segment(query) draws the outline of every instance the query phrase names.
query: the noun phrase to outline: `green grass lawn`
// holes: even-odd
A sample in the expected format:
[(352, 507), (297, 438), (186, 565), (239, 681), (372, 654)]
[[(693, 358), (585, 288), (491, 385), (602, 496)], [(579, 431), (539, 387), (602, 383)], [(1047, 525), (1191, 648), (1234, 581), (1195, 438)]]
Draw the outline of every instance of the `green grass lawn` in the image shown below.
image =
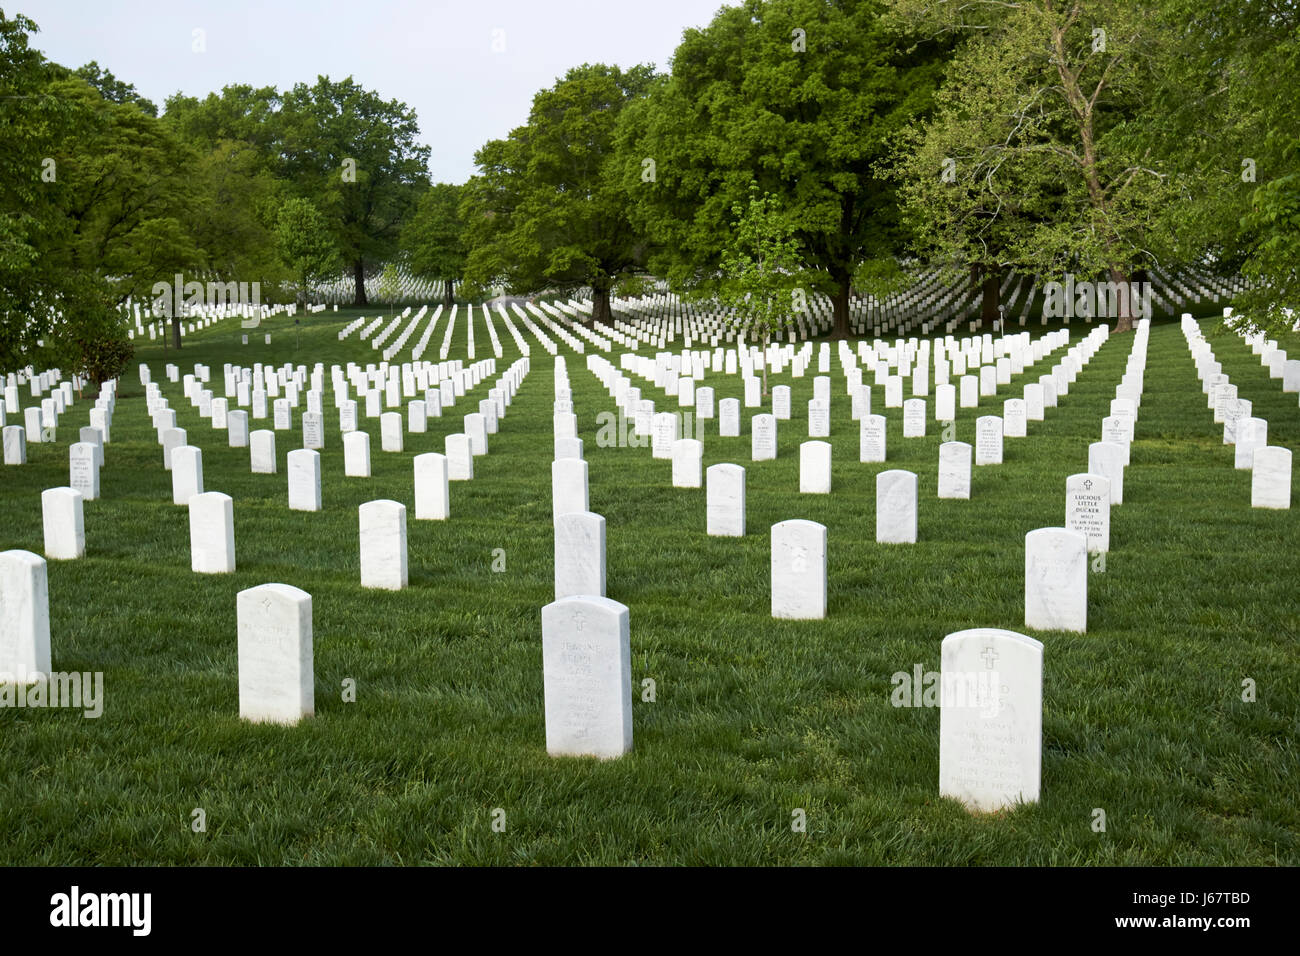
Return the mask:
[[(891, 707), (892, 673), (937, 669), (945, 634), (982, 625), (1023, 631), (1024, 534), (1063, 522), (1065, 477), (1084, 470), (1134, 339), (1113, 335), (1028, 439), (1005, 439), (1005, 464), (974, 469), (971, 501), (936, 499), (939, 434), (930, 398), (927, 438), (903, 440), (900, 409), (888, 412), (888, 464), (859, 464), (857, 430), (837, 362), (833, 390), (833, 494), (798, 494), (798, 453), (815, 375), (772, 379), (793, 386), (793, 421), (780, 423), (778, 460), (751, 464), (747, 409), (740, 438), (723, 439), (706, 423), (704, 467), (729, 460), (747, 467), (748, 534), (743, 540), (706, 537), (704, 491), (671, 488), (671, 462), (651, 460), (649, 448), (597, 448), (597, 414), (615, 407), (581, 357), (564, 348), (590, 471), (590, 508), (607, 519), (608, 596), (630, 607), (635, 749), (619, 761), (549, 758), (545, 751), (540, 609), (553, 598), (550, 480), (553, 360), (532, 338), (532, 369), (469, 483), (452, 483), (451, 521), (414, 521), (412, 456), (437, 450), (486, 393), (493, 375), (395, 454), (379, 451), (378, 419), (359, 419), (372, 436), (372, 479), (344, 478), (338, 420), (327, 388), (322, 514), (288, 511), (285, 454), (301, 444), (301, 406), (292, 433), (277, 432), (278, 475), (251, 475), (248, 449), (230, 449), (162, 372), (178, 355), (146, 340), (121, 384), (98, 500), (85, 503), (86, 558), (48, 564), (54, 669), (105, 672), (105, 714), (95, 721), (61, 710), (0, 710), (0, 864), (1300, 864), (1297, 749), (1300, 528), (1295, 512), (1251, 510), (1249, 473), (1234, 470), (1176, 322), (1152, 328), (1140, 418), (1104, 573), (1090, 574), (1088, 634), (1034, 633), (1044, 644), (1042, 802), (981, 818), (938, 796), (938, 710)], [(238, 718), (236, 592), (268, 581), (292, 584), (313, 595), (317, 716), (293, 728), (248, 725)], [(146, 361), (203, 457), (205, 488), (233, 496), (238, 572), (218, 577), (190, 573), (187, 509), (175, 506), (134, 364)], [(186, 338), (177, 364), (209, 363), (218, 397), (223, 363), (317, 363), (380, 362), (377, 351), (336, 334), (358, 311), (305, 316), (297, 347), (291, 318), (267, 319), (242, 347), (235, 319)], [(828, 526), (828, 618), (819, 622), (774, 621), (769, 614), (769, 527), (794, 517)], [(68, 443), (88, 420), (88, 397), (62, 416), (57, 445), (29, 444), (29, 465), (0, 469), (0, 547), (43, 552), (40, 491), (68, 482)], [(410, 587), (396, 594), (359, 588), (358, 505), (380, 497), (407, 503)], [(1216, 354), (1276, 443), (1300, 450), (1300, 409), (1239, 338), (1212, 337)], [(875, 544), (874, 475), (890, 467), (919, 473), (919, 543)], [(957, 439), (973, 443), (975, 416), (992, 413), (1066, 354), (1063, 346), (978, 409), (958, 409)], [(709, 376), (718, 398), (743, 396), (739, 377)], [(519, 354), (501, 322), (499, 376)], [(493, 354), (482, 317), (477, 317), (477, 359)], [(465, 358), (464, 309), (450, 357)], [(807, 833), (791, 832), (794, 809), (807, 811)], [(1107, 832), (1092, 831), (1093, 808), (1106, 810)], [(206, 811), (207, 832), (191, 831), (193, 809)], [(656, 681), (656, 701), (640, 700), (642, 679)], [(1258, 700), (1241, 701), (1243, 679), (1256, 681)], [(357, 702), (340, 699), (347, 678), (357, 681)], [(506, 550), (505, 572), (491, 570), (496, 548)], [(424, 358), (437, 362), (441, 323)], [(665, 396), (638, 380), (662, 411)], [(1071, 345), (1089, 331), (1075, 322)]]

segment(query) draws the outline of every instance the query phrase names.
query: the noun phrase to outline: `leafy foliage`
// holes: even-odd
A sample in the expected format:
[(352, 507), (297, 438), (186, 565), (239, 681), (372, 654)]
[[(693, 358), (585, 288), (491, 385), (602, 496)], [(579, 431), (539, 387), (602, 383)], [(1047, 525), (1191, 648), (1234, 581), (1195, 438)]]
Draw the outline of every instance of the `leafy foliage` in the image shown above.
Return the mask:
[(645, 91), (652, 80), (652, 68), (640, 65), (629, 70), (598, 64), (573, 68), (556, 85), (535, 95), (527, 125), (514, 130), (507, 139), (490, 141), (475, 156), (482, 173), (468, 181), (461, 209), (469, 251), (465, 270), (467, 280), (478, 289), (502, 280), (512, 292), (528, 292), (550, 287), (569, 289), (590, 284), (595, 302), (593, 321), (608, 319), (609, 291), (619, 276), (638, 271), (644, 261), (644, 248), (628, 217), (630, 208), (620, 185), (620, 171), (614, 146), (619, 113)]
[[(793, 227), (783, 217), (777, 198), (769, 193), (760, 197), (753, 185), (747, 204), (736, 203), (731, 210), (736, 217), (732, 241), (722, 252), (717, 300), (731, 310), (738, 331), (747, 332), (759, 339), (765, 352), (771, 340), (791, 325), (796, 291), (806, 279), (802, 274), (799, 244), (793, 237)], [(764, 394), (767, 394), (767, 365), (764, 361)]]

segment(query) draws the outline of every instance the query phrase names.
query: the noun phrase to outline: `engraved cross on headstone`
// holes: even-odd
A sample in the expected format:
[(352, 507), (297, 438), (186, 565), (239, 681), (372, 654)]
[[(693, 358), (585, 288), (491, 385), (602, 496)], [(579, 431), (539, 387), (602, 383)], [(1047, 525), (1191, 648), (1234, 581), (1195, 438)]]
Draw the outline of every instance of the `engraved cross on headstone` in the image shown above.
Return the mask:
[(986, 669), (992, 670), (998, 658), (997, 653), (993, 650), (992, 646), (988, 646), (982, 651), (980, 656), (984, 659), (986, 665)]

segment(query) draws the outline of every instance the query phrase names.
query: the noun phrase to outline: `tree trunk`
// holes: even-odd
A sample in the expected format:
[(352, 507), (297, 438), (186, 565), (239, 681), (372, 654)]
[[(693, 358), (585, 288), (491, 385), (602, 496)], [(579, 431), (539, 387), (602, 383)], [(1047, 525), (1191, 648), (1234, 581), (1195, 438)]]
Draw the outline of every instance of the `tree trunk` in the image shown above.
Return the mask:
[[(1126, 292), (1119, 295), (1119, 313), (1116, 324), (1112, 332), (1116, 333), (1129, 332), (1133, 330), (1130, 297)], [(1113, 264), (1109, 270), (1110, 281), (1118, 286), (1122, 283), (1126, 290), (1129, 278), (1122, 267)]]
[(851, 274), (846, 271), (832, 271), (832, 278), (835, 283), (835, 289), (832, 296), (833, 314), (833, 329), (831, 337), (835, 341), (849, 338), (849, 299), (851, 288)]
[(354, 306), (364, 307), (368, 304), (365, 289), (364, 259), (358, 258), (354, 263), (353, 269), (354, 275), (355, 291)]
[(762, 349), (763, 372), (762, 385), (762, 395), (764, 399), (768, 396), (768, 363), (767, 358), (768, 346), (770, 339), (770, 332), (765, 331), (761, 337)]
[(593, 306), (592, 319), (588, 326), (593, 326), (597, 323), (604, 323), (608, 324), (611, 320), (610, 293), (612, 282), (606, 280), (593, 283)]
[(178, 316), (173, 316), (172, 321), (172, 325), (173, 345), (178, 351), (181, 347), (181, 335), (182, 319)]
[(450, 310), (454, 304), (454, 280), (448, 278), (444, 283), (444, 305), (445, 309)]
[[(990, 328), (999, 317), (1001, 271), (996, 265), (984, 264), (981, 266), (982, 277), (981, 325)], [(1000, 330), (1005, 334), (1005, 329)]]

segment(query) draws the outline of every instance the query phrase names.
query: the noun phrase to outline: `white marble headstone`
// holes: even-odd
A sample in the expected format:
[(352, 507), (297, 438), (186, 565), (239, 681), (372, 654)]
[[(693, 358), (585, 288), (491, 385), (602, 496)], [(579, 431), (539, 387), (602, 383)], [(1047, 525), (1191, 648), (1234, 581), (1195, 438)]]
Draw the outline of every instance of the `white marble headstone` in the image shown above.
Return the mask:
[(702, 465), (703, 443), (696, 439), (677, 439), (671, 445), (672, 471), (672, 483), (674, 487), (691, 488), (700, 488), (702, 483)]
[(918, 479), (916, 473), (895, 469), (879, 472), (876, 477), (876, 539), (878, 543), (915, 543), (917, 539), (918, 499)]
[(831, 486), (832, 444), (824, 441), (809, 441), (800, 444), (800, 493), (809, 494), (831, 494)]
[(369, 433), (362, 431), (344, 432), (343, 438), (344, 454), (344, 471), (345, 477), (354, 477), (369, 478), (371, 474), (370, 439)]
[(277, 458), (275, 446), (275, 435), (274, 431), (266, 429), (253, 430), (249, 437), (251, 468), (253, 474), (275, 474), (277, 470)]
[(860, 436), (860, 463), (877, 463), (886, 461), (886, 418), (881, 415), (868, 414), (862, 418), (859, 426)]
[(32, 683), (51, 672), (50, 630), (47, 563), (42, 557), (23, 550), (0, 551), (0, 683)]
[(553, 519), (563, 514), (588, 511), (588, 463), (580, 459), (560, 459), (551, 462), (552, 482)]
[(204, 491), (202, 456), (201, 450), (195, 446), (183, 445), (172, 450), (172, 469), (173, 503), (180, 506), (187, 506), (190, 498)]
[(189, 515), (192, 571), (196, 573), (212, 574), (233, 572), (236, 568), (233, 516), (233, 499), (228, 495), (218, 492), (206, 492), (192, 497), (189, 502)]
[(85, 553), (83, 498), (79, 492), (69, 487), (58, 487), (45, 490), (41, 495), (45, 556), (50, 559), (69, 560), (83, 557)]
[(793, 519), (773, 524), (771, 532), (771, 608), (773, 618), (790, 619), (820, 619), (826, 616), (827, 580), (827, 527), (818, 523), (800, 519)]
[(584, 511), (558, 515), (555, 520), (555, 546), (554, 561), (555, 595), (556, 600), (575, 595), (587, 595), (604, 596), (606, 577), (605, 542), (605, 519), (599, 515)]
[(321, 469), (320, 454), (314, 450), (306, 448), (289, 451), (287, 458), (288, 484), (288, 510), (315, 512), (320, 511), (322, 506), (321, 485)]
[(969, 499), (971, 490), (971, 465), (972, 449), (969, 443), (954, 441), (942, 443), (939, 450), (938, 498)]
[(1279, 446), (1256, 447), (1253, 455), (1252, 470), (1251, 507), (1256, 508), (1278, 509), (1285, 510), (1290, 509), (1291, 489), (1292, 453), (1290, 449)]
[(555, 756), (593, 756), (605, 759), (620, 757), (632, 749), (632, 718), (629, 616), (626, 606), (597, 595), (564, 597), (542, 608), (542, 632), (546, 741), (548, 754)]
[(1026, 534), (1025, 585), (1025, 626), (1032, 629), (1086, 632), (1087, 612), (1088, 537), (1081, 532), (1063, 528), (1041, 528)]
[(1038, 801), (1040, 793), (1042, 730), (1042, 642), (1017, 633), (993, 628), (975, 628), (947, 635), (942, 643), (939, 772), (939, 795), (957, 799), (974, 812), (992, 812)]
[(1099, 474), (1083, 473), (1069, 476), (1066, 481), (1066, 496), (1065, 527), (1085, 534), (1088, 540), (1087, 548), (1090, 553), (1103, 553), (1109, 551), (1109, 532), (1110, 496), (1109, 479)]
[(751, 457), (753, 461), (771, 460), (777, 458), (777, 422), (774, 416), (770, 414), (757, 414), (751, 418)]
[(707, 485), (706, 494), (706, 516), (707, 534), (713, 536), (744, 536), (746, 512), (745, 491), (745, 468), (728, 462), (708, 467), (706, 474)]
[(362, 587), (390, 590), (401, 590), (408, 585), (408, 565), (406, 519), (406, 509), (404, 504), (386, 498), (363, 503), (359, 508), (360, 542), (360, 566)]
[(445, 520), (449, 518), (449, 482), (448, 461), (445, 455), (434, 452), (429, 452), (414, 457), (415, 515), (416, 520)]
[(314, 676), (311, 596), (298, 588), (281, 583), (271, 583), (240, 591), (237, 596), (237, 615), (240, 715), (243, 720), (291, 725), (314, 714)]

